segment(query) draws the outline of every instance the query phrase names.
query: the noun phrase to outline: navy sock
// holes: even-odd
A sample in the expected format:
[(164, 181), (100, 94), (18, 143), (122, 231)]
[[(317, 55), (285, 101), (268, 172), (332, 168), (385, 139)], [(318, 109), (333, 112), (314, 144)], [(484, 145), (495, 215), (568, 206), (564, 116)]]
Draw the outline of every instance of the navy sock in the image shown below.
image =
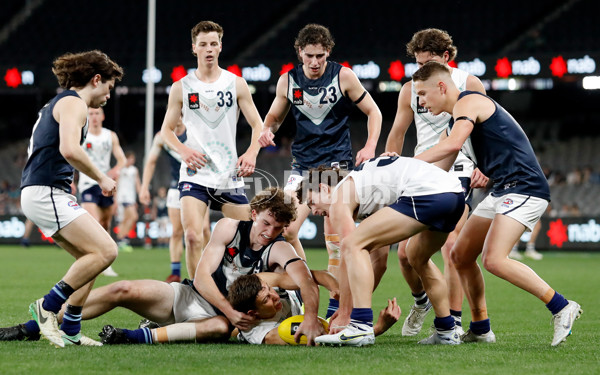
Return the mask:
[(171, 274), (174, 275), (180, 276), (181, 272), (181, 263), (179, 262), (171, 262)]
[(34, 320), (29, 320), (29, 321), (23, 324), (28, 333), (32, 334), (33, 333), (38, 333), (40, 332), (39, 327), (36, 321)]
[(455, 318), (456, 325), (461, 326), (462, 326), (461, 319), (462, 321), (462, 311), (458, 310), (459, 311), (450, 309), (450, 312), (451, 316)]
[(136, 343), (142, 343), (152, 344), (152, 339), (151, 330), (148, 328), (140, 328), (142, 329), (130, 330), (124, 329), (122, 330), (126, 337), (132, 341)]
[(420, 307), (423, 307), (429, 303), (429, 300), (427, 295), (425, 291), (423, 291), (423, 292), (415, 294), (416, 293), (412, 293), (413, 296), (415, 300), (415, 304)]
[(48, 294), (44, 296), (44, 300), (42, 306), (45, 310), (57, 313), (59, 312), (62, 306), (73, 292), (74, 292), (73, 288), (66, 283), (62, 279), (52, 288)]
[(560, 293), (556, 292), (555, 293), (551, 300), (546, 306), (550, 312), (554, 315), (561, 311), (566, 305), (567, 307), (568, 302)]
[(474, 333), (480, 335), (480, 334), (484, 334), (490, 331), (491, 329), (490, 322), (489, 318), (484, 320), (478, 321), (472, 321), (470, 324), (470, 330)]
[(367, 324), (371, 326), (372, 326), (373, 320), (373, 312), (371, 308), (353, 308), (351, 314), (351, 320), (353, 320), (359, 323), (363, 324)]
[(74, 306), (67, 304), (65, 312), (63, 316), (63, 321), (61, 325), (61, 329), (66, 335), (73, 336), (80, 332), (81, 328), (82, 306)]
[(325, 319), (327, 319), (330, 317), (338, 310), (339, 306), (339, 301), (335, 299), (330, 298), (329, 300), (329, 304), (327, 310)]
[(455, 326), (455, 322), (454, 318), (450, 315), (448, 315), (448, 316), (440, 318), (435, 316), (434, 321), (434, 325), (438, 331), (447, 331), (452, 330)]

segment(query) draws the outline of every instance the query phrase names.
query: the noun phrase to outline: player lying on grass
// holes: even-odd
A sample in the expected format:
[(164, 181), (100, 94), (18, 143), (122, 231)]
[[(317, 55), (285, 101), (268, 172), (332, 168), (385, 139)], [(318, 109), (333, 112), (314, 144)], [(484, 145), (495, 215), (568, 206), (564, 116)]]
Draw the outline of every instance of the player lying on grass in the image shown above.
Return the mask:
[[(301, 303), (295, 291), (297, 287), (289, 276), (285, 273), (258, 273), (260, 274), (245, 275), (238, 278), (230, 287), (228, 299), (235, 309), (257, 317), (259, 323), (250, 329), (239, 331), (237, 337), (239, 341), (255, 344), (264, 344), (287, 345), (278, 334), (278, 326), (286, 319), (292, 316), (302, 314)], [(400, 316), (401, 311), (394, 297), (379, 314), (379, 318), (374, 327), (374, 335), (381, 335), (397, 322)], [(337, 294), (339, 286), (336, 279), (329, 273), (325, 271), (312, 271), (315, 281), (329, 289), (333, 295)], [(295, 336), (297, 342), (300, 336)]]
[[(230, 337), (231, 325), (244, 331), (256, 323), (256, 317), (234, 310), (226, 299), (228, 286), (241, 275), (266, 271), (287, 272), (299, 287), (305, 304), (305, 319), (297, 331), (307, 336), (309, 344), (314, 344), (314, 338), (324, 331), (317, 318), (318, 300), (318, 287), (305, 263), (296, 253), (291, 245), (280, 236), (283, 230), (295, 217), (295, 205), (287, 201), (282, 190), (275, 188), (268, 188), (257, 194), (251, 201), (252, 220), (242, 221), (226, 218), (220, 220), (215, 227), (211, 238), (198, 265), (195, 280), (182, 283), (168, 283), (155, 280), (120, 281), (92, 291), (82, 311), (83, 319), (91, 319), (120, 306), (127, 308), (163, 326), (175, 323), (187, 322), (165, 336), (152, 337), (150, 329), (146, 328), (130, 331), (105, 327), (101, 335), (103, 343), (140, 343), (186, 341), (194, 337), (196, 341), (226, 339)], [(6, 337), (26, 331), (28, 336), (33, 337), (38, 329), (36, 322), (30, 321), (22, 325), (4, 329), (0, 335)]]

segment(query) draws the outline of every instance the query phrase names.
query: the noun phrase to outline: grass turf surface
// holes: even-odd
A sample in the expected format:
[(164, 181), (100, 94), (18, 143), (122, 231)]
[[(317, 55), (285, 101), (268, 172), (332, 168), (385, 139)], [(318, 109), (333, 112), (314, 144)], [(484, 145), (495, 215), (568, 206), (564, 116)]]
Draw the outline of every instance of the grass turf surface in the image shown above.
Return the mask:
[[(216, 344), (140, 345), (93, 348), (81, 347), (54, 348), (45, 340), (37, 342), (0, 342), (0, 374), (42, 373), (81, 373), (88, 374), (125, 373), (156, 374), (198, 372), (204, 374), (236, 373), (259, 374), (351, 374), (356, 373), (475, 374), (512, 374), (516, 373), (539, 374), (588, 374), (600, 372), (600, 361), (597, 354), (600, 329), (600, 302), (597, 291), (600, 280), (600, 253), (545, 253), (542, 261), (525, 261), (557, 291), (581, 304), (585, 314), (574, 324), (573, 335), (557, 348), (550, 347), (553, 331), (550, 314), (540, 301), (508, 283), (485, 272), (488, 308), (497, 343), (490, 345), (467, 344), (454, 347), (442, 346), (420, 346), (415, 343), (428, 335), (434, 314), (428, 316), (422, 331), (417, 337), (401, 337), (401, 327), (412, 302), (410, 292), (399, 271), (396, 256), (392, 251), (388, 260), (388, 270), (373, 298), (375, 317), (390, 297), (396, 297), (403, 311), (399, 322), (384, 335), (377, 338), (376, 345), (367, 348), (294, 347), (254, 346), (234, 343)], [(66, 252), (55, 247), (33, 247), (25, 250), (17, 246), (1, 246), (0, 254), (2, 260), (0, 326), (4, 327), (28, 321), (28, 304), (42, 296), (64, 275), (72, 260)], [(138, 250), (120, 255), (113, 266), (119, 274), (118, 278), (99, 277), (96, 286), (103, 285), (122, 279), (165, 278), (169, 272), (168, 252), (164, 250)], [(83, 332), (94, 339), (105, 323), (125, 328), (136, 328), (141, 317), (125, 309), (119, 308), (94, 320), (83, 322)], [(309, 264), (312, 269), (324, 269), (327, 262), (326, 252), (322, 250), (307, 250)], [(327, 294), (322, 290), (320, 313), (324, 316), (327, 303)], [(462, 320), (467, 327), (470, 318), (466, 301)], [(434, 260), (441, 267), (441, 257), (437, 254)]]

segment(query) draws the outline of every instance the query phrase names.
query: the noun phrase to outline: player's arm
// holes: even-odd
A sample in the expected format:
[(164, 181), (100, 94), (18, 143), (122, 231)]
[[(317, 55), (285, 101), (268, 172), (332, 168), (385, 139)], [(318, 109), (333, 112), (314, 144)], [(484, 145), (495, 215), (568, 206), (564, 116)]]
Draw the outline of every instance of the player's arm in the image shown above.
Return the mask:
[[(482, 173), (478, 168), (475, 168), (472, 174), (471, 179), (471, 188), (485, 188), (490, 179)], [(466, 83), (466, 89), (470, 91), (477, 91), (486, 94), (486, 91), (481, 81), (476, 77), (472, 75), (468, 75)]]
[(278, 327), (276, 327), (269, 331), (263, 340), (263, 344), (270, 345), (288, 345), (279, 335), (278, 331)]
[(362, 85), (354, 72), (350, 68), (343, 67), (340, 72), (340, 86), (343, 91), (345, 96), (355, 103), (360, 110), (368, 117), (367, 127), (368, 131), (368, 136), (365, 145), (356, 155), (356, 165), (360, 165), (361, 163), (374, 157), (377, 144), (381, 132), (382, 116), (381, 111), (371, 96)]
[(150, 183), (154, 174), (158, 158), (159, 158), (163, 143), (162, 138), (159, 131), (155, 136), (151, 147), (146, 159), (146, 162), (143, 169), (142, 180), (139, 197), (140, 202), (145, 205), (149, 205), (151, 201), (149, 189)]
[(474, 125), (469, 119), (473, 121), (477, 121), (481, 106), (483, 100), (488, 101), (490, 100), (480, 95), (473, 94), (465, 96), (455, 104), (453, 111), (453, 115), (455, 122), (449, 135), (443, 139), (436, 145), (414, 157), (432, 163), (436, 162), (449, 157), (454, 157), (454, 159), (473, 130)]
[(136, 167), (135, 170), (135, 185), (137, 195), (139, 196), (141, 189), (141, 183), (139, 173), (139, 171)]
[[(454, 164), (458, 155), (458, 152), (450, 155), (444, 158), (433, 163), (431, 163), (435, 165), (438, 167), (446, 171), (450, 171), (450, 170)], [(440, 142), (447, 138), (449, 129), (444, 130), (440, 135), (439, 142)]]
[(411, 92), (412, 82), (407, 82), (402, 88), (399, 94), (398, 99), (397, 110), (392, 127), (387, 139), (385, 149), (386, 152), (394, 152), (401, 156), (403, 147), (406, 132), (413, 121), (414, 117), (414, 113), (411, 107)]
[(227, 245), (235, 235), (238, 221), (226, 218), (218, 221), (213, 231), (210, 239), (203, 252), (195, 273), (194, 286), (202, 296), (207, 301), (225, 314), (228, 320), (235, 326), (241, 330), (246, 330), (252, 327), (256, 318), (250, 315), (234, 310), (230, 303), (220, 291), (213, 279), (212, 275), (217, 269), (223, 258)]
[(240, 77), (236, 77), (236, 88), (238, 104), (245, 118), (251, 127), (252, 131), (251, 143), (245, 153), (239, 157), (236, 166), (240, 169), (239, 176), (250, 176), (254, 171), (256, 163), (256, 158), (261, 147), (258, 141), (260, 135), (263, 129), (263, 122), (253, 101), (251, 93), (245, 80)]
[(97, 181), (102, 190), (104, 195), (113, 195), (116, 189), (116, 183), (93, 164), (80, 144), (81, 136), (81, 130), (85, 126), (87, 119), (87, 106), (80, 98), (72, 96), (68, 96), (59, 100), (56, 104), (53, 111), (53, 115), (55, 119), (59, 124), (59, 151), (66, 161), (76, 169)]
[(165, 143), (179, 154), (188, 167), (194, 170), (204, 167), (207, 161), (204, 154), (187, 146), (180, 142), (175, 133), (175, 130), (180, 119), (183, 103), (182, 85), (181, 80), (173, 84), (169, 93), (167, 109), (163, 123), (161, 127), (161, 135)]
[(274, 140), (274, 134), (279, 128), (283, 122), (290, 108), (290, 104), (287, 98), (288, 82), (288, 73), (281, 75), (278, 81), (276, 89), (276, 96), (265, 118), (263, 130), (262, 130), (258, 140), (261, 147), (275, 146)]
[[(281, 272), (262, 272), (257, 275), (270, 286), (282, 288), (288, 290), (297, 290), (298, 286), (287, 272), (279, 273)], [(317, 284), (326, 288), (335, 294), (339, 294), (339, 285), (336, 278), (327, 270), (310, 270), (313, 279)]]
[(317, 317), (319, 301), (319, 290), (317, 285), (313, 279), (309, 269), (303, 259), (298, 256), (291, 244), (284, 241), (280, 241), (273, 244), (270, 263), (277, 264), (286, 271), (300, 290), (305, 308), (305, 316), (304, 320), (300, 325), (295, 335), (296, 342), (299, 342), (301, 335), (306, 335), (307, 339), (307, 345), (311, 346), (315, 345), (314, 340), (317, 336), (324, 334), (323, 328)]
[(111, 135), (112, 145), (112, 153), (117, 163), (111, 170), (109, 170), (107, 174), (114, 179), (118, 178), (120, 171), (126, 164), (127, 160), (117, 135), (114, 131), (110, 131)]

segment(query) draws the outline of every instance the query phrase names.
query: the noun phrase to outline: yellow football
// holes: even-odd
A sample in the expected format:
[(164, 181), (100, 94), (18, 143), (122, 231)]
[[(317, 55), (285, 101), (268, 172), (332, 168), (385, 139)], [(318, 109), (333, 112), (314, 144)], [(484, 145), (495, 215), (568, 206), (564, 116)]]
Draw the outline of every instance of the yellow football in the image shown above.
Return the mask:
[[(302, 335), (300, 339), (300, 343), (298, 344), (294, 341), (294, 336), (298, 328), (304, 319), (304, 315), (296, 315), (286, 319), (282, 322), (280, 324), (278, 328), (278, 333), (282, 340), (291, 345), (306, 345), (307, 341), (306, 336)], [(326, 334), (328, 332), (329, 326), (326, 320), (320, 317), (318, 317), (325, 330)]]

